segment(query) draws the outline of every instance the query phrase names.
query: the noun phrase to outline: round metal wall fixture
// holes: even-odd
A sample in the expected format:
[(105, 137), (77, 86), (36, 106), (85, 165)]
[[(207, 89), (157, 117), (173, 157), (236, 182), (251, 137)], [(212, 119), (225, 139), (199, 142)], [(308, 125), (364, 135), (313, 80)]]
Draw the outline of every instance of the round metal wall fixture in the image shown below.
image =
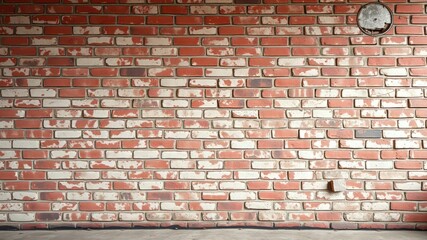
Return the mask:
[(379, 2), (369, 3), (362, 6), (359, 11), (357, 15), (357, 22), (358, 26), (362, 32), (368, 35), (373, 36), (384, 34), (391, 29), (393, 22), (393, 14), (391, 10), (385, 5)]

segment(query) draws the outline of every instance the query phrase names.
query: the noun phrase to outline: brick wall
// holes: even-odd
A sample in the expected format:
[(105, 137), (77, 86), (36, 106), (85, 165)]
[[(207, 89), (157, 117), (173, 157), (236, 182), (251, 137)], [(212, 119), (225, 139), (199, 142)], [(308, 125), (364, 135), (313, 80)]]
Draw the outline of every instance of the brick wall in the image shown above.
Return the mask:
[[(0, 102), (0, 226), (25, 229), (65, 227), (77, 228), (130, 227), (215, 227), (238, 226), (279, 227), (311, 227), (345, 229), (368, 228), (391, 229), (396, 228), (427, 229), (427, 98), (427, 32), (426, 0), (384, 0), (394, 13), (394, 26), (387, 35), (379, 37), (364, 36), (355, 24), (357, 11), (366, 0), (128, 0), (0, 0), (1, 23), (0, 34), (1, 97)], [(345, 179), (347, 190), (336, 194), (327, 190), (327, 182), (334, 179)]]

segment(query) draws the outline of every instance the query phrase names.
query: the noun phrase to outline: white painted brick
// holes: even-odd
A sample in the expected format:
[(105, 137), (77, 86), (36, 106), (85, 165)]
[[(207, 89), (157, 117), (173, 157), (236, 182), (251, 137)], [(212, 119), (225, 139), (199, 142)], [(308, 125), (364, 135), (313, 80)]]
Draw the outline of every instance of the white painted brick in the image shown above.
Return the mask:
[(66, 130), (58, 130), (56, 131), (55, 132), (55, 138), (81, 138), (82, 136), (82, 132), (77, 130), (72, 131)]
[[(280, 162), (280, 168), (283, 169), (304, 169), (306, 168), (306, 164), (305, 161), (299, 161), (285, 160)], [(294, 155), (296, 155), (295, 153)]]
[(220, 136), (221, 138), (232, 139), (240, 139), (245, 137), (245, 133), (243, 131), (229, 130), (222, 130), (224, 131), (220, 131)]
[(95, 131), (90, 130), (86, 131), (83, 131), (83, 138), (88, 139), (107, 139), (109, 136), (109, 132), (107, 130), (103, 130)]
[(139, 37), (117, 37), (116, 40), (116, 44), (122, 46), (132, 46), (143, 45), (143, 39)]
[(393, 167), (393, 161), (389, 161), (379, 160), (377, 161), (367, 161), (366, 164), (366, 168), (369, 169), (392, 169)]
[[(82, 116), (82, 110), (77, 110), (60, 109), (56, 110), (56, 116), (59, 118), (81, 118)], [(77, 105), (74, 104), (75, 101), (72, 101), (72, 106), (76, 107)], [(96, 126), (96, 127), (98, 126), (97, 123), (96, 124), (94, 127)], [(76, 128), (74, 124), (73, 128)], [(64, 121), (63, 119), (62, 121)], [(68, 126), (67, 128), (69, 128)]]
[(230, 195), (230, 200), (253, 200), (257, 199), (257, 195), (256, 192), (231, 192)]
[(203, 111), (201, 110), (177, 110), (176, 113), (178, 118), (202, 118)]
[(340, 147), (343, 148), (347, 148), (356, 149), (363, 148), (365, 147), (364, 142), (363, 140), (339, 140)]
[(23, 149), (32, 148), (36, 148), (36, 149), (40, 147), (40, 141), (34, 140), (14, 140), (13, 143), (13, 148), (19, 148)]
[[(94, 35), (101, 34), (101, 27), (84, 26), (84, 27), (75, 26), (74, 28), (73, 26), (73, 33), (76, 35), (87, 34)], [(91, 6), (94, 8), (99, 8), (97, 9), (101, 10), (101, 6)]]
[(155, 56), (166, 56), (177, 55), (178, 53), (178, 52), (177, 48), (167, 48), (164, 47), (160, 48), (152, 48), (152, 55)]
[(186, 152), (170, 151), (171, 152), (167, 151), (168, 152), (162, 152), (162, 159), (184, 159), (188, 158), (188, 153)]
[[(127, 179), (127, 175), (126, 172), (111, 171), (107, 171), (106, 173), (105, 171), (103, 178), (108, 179)], [(108, 167), (109, 168), (115, 168), (116, 164), (116, 161), (102, 161), (102, 164)]]
[(327, 190), (328, 188), (328, 182), (326, 181), (317, 181), (311, 182), (312, 181), (308, 182), (303, 182), (302, 187), (303, 190)]
[(101, 105), (102, 107), (111, 108), (129, 108), (130, 106), (131, 105), (129, 100), (119, 100), (105, 99), (101, 101)]
[(381, 103), (381, 107), (386, 108), (406, 108), (408, 105), (406, 100), (393, 99), (391, 100), (382, 100)]
[(396, 139), (395, 142), (395, 148), (398, 149), (416, 149), (420, 148), (420, 142), (417, 140), (412, 140), (400, 139)]
[(362, 99), (355, 99), (355, 107), (359, 108), (374, 107), (380, 107), (380, 100), (378, 99), (368, 99), (370, 100)]
[(187, 209), (187, 205), (186, 203), (170, 202), (162, 202), (160, 206), (161, 208), (161, 210), (170, 211), (178, 211), (189, 210)]
[(70, 107), (71, 105), (71, 100), (65, 99), (44, 99), (43, 102), (43, 107), (47, 107), (45, 108), (52, 107)]
[(291, 120), (287, 123), (289, 124), (289, 128), (297, 129), (306, 128), (315, 128), (315, 121), (313, 120)]
[(319, 69), (316, 69), (312, 68), (310, 69), (304, 69), (303, 71), (299, 71), (298, 74), (298, 76), (307, 77), (313, 76), (311, 77), (319, 76)]
[(244, 141), (233, 140), (232, 142), (231, 140), (231, 148), (236, 149), (251, 149), (255, 148), (255, 142), (253, 141), (248, 140)]
[(333, 110), (326, 110), (314, 109), (312, 113), (313, 113), (313, 117), (316, 118), (329, 118), (327, 119), (333, 118)]
[(259, 172), (251, 171), (239, 171), (234, 174), (236, 174), (235, 179), (249, 180), (250, 179), (258, 179), (260, 178), (260, 174)]
[(386, 118), (387, 116), (387, 111), (384, 109), (374, 109), (376, 110), (368, 109), (363, 109), (365, 110), (361, 110), (361, 117), (364, 118)]
[(77, 156), (77, 151), (67, 150), (54, 150), (52, 151), (51, 152), (51, 158), (55, 159), (58, 158), (76, 158)]
[(277, 163), (274, 161), (253, 161), (252, 164), (252, 168), (255, 169), (276, 169), (277, 167)]
[(128, 158), (132, 158), (132, 151), (106, 151), (106, 157), (107, 159), (111, 158), (118, 159)]
[(167, 108), (186, 108), (190, 105), (189, 104), (188, 100), (163, 100), (162, 103), (162, 107)]
[(327, 149), (331, 149), (338, 148), (338, 141), (336, 140), (312, 140), (312, 144), (313, 148)]
[(6, 100), (0, 100), (0, 108), (12, 108), (14, 104), (13, 105), (13, 101), (12, 99), (8, 100), (10, 99)]
[(232, 172), (214, 171), (216, 172), (208, 172), (206, 177), (208, 178), (206, 179), (228, 179), (232, 178)]
[(100, 172), (84, 171), (86, 172), (79, 172), (79, 174), (74, 178), (77, 179), (94, 180), (96, 180), (100, 178)]
[(38, 35), (43, 33), (43, 29), (42, 27), (28, 26), (29, 27), (25, 26), (27, 27), (16, 27), (16, 34), (23, 35)]
[(327, 179), (346, 179), (350, 177), (349, 174), (350, 173), (346, 171), (342, 171), (332, 170), (330, 171), (324, 171), (323, 174), (324, 178)]
[(79, 57), (81, 58), (77, 58), (77, 65), (80, 66), (103, 66), (104, 64), (104, 59), (100, 58), (83, 58)]
[(146, 37), (145, 40), (145, 45), (149, 46), (156, 45), (164, 45), (162, 46), (170, 45), (172, 44), (172, 40), (171, 38), (163, 37)]
[(419, 182), (395, 182), (394, 185), (394, 189), (399, 190), (410, 190), (408, 191), (417, 190), (421, 191), (421, 183)]
[(298, 150), (298, 154), (299, 158), (304, 159), (317, 159), (319, 160), (324, 158), (323, 152), (321, 151), (303, 150), (299, 151)]
[(24, 201), (33, 200), (38, 200), (38, 193), (34, 192), (28, 192), (21, 191), (17, 192), (13, 192), (12, 195), (13, 199), (16, 200), (26, 200)]
[(164, 78), (166, 79), (161, 79), (161, 81), (160, 82), (162, 87), (183, 87), (187, 86), (188, 79), (184, 79), (176, 78), (177, 79), (169, 78)]
[(305, 108), (324, 108), (328, 107), (328, 100), (318, 100), (310, 99), (308, 100), (303, 100), (302, 103), (302, 107)]
[[(230, 112), (227, 110), (223, 110), (223, 109), (221, 110), (205, 110), (204, 113), (204, 117), (208, 119), (215, 118), (229, 118), (230, 116)], [(216, 103), (215, 104), (216, 106)]]
[[(123, 120), (111, 120), (107, 122), (108, 123), (104, 125), (103, 128), (109, 128), (113, 129), (118, 128), (125, 128), (125, 121)], [(73, 122), (74, 124), (74, 121)]]
[(383, 141), (379, 140), (380, 141), (372, 140), (367, 140), (366, 143), (366, 148), (379, 149), (389, 149), (393, 148), (393, 146), (390, 141), (389, 143), (388, 140)]
[(190, 131), (165, 131), (165, 139), (186, 139), (190, 137)]
[(369, 95), (370, 97), (381, 98), (390, 98), (395, 97), (396, 93), (397, 92), (393, 89), (369, 89)]
[(362, 222), (369, 222), (373, 221), (373, 213), (366, 213), (360, 212), (356, 212), (354, 213), (346, 213), (345, 212), (344, 217), (347, 221)]
[(211, 159), (215, 158), (215, 152), (213, 151), (190, 151), (190, 158), (193, 159)]
[(424, 128), (425, 126), (425, 121), (420, 119), (401, 119), (403, 120), (398, 120), (398, 127), (401, 128), (411, 129), (416, 128)]
[(344, 192), (338, 192), (322, 191), (318, 191), (316, 195), (317, 199), (328, 200), (345, 200), (345, 196)]
[(288, 193), (287, 191), (287, 198), (291, 200), (310, 200), (314, 199), (315, 195), (315, 193), (313, 192), (293, 192), (289, 191)]
[(309, 118), (311, 115), (311, 111), (309, 110), (287, 110), (286, 113), (287, 117), (290, 118)]
[(400, 217), (400, 213), (388, 213), (390, 212), (384, 213), (380, 212), (376, 212), (375, 214), (374, 212), (374, 221), (377, 222), (395, 222), (399, 221)]
[(199, 87), (216, 87), (218, 83), (219, 82), (215, 79), (191, 79), (189, 82), (190, 86)]
[(235, 115), (242, 118), (257, 118), (258, 116), (258, 111), (256, 110), (234, 110), (232, 111), (233, 115)]
[[(231, 120), (213, 120), (212, 122), (213, 128), (216, 128), (229, 129), (233, 128), (233, 121)], [(241, 125), (239, 125), (235, 124), (236, 128), (242, 128)], [(240, 121), (236, 121), (236, 123), (238, 122), (242, 122)], [(239, 126), (241, 127), (238, 127)]]
[(29, 92), (28, 89), (3, 89), (5, 90), (1, 90), (1, 96), (4, 97), (27, 97), (29, 96)]
[(316, 96), (320, 98), (335, 98), (339, 97), (340, 93), (340, 91), (336, 89), (319, 89), (317, 90), (316, 91)]
[[(1, 192), (0, 195), (0, 201), (7, 201), (12, 199), (11, 194), (12, 193), (5, 192)], [(18, 210), (23, 210), (21, 205), (21, 208)]]
[(364, 169), (365, 165), (365, 162), (363, 161), (359, 161), (354, 160), (350, 161), (339, 161), (338, 164), (339, 168), (342, 169)]
[(273, 205), (272, 202), (267, 202), (261, 201), (263, 202), (245, 202), (245, 208), (249, 209), (258, 210), (267, 210), (272, 209)]
[(393, 67), (395, 68), (384, 68), (380, 70), (380, 72), (381, 74), (389, 77), (390, 76), (398, 76), (396, 77), (407, 76), (408, 74), (408, 72), (406, 68), (399, 68)]
[(354, 90), (356, 89), (345, 89), (343, 90), (342, 91), (342, 97), (347, 98), (345, 97), (354, 98), (368, 98), (368, 91), (364, 89)]
[(363, 202), (362, 205), (362, 210), (367, 211), (386, 211), (390, 209), (389, 203), (385, 202)]
[(220, 189), (225, 190), (242, 190), (246, 188), (246, 186), (245, 182), (233, 181), (235, 182), (220, 182)]
[(409, 174), (409, 179), (425, 179), (427, 176), (427, 172), (423, 171), (425, 172), (414, 171), (410, 171)]
[(9, 216), (9, 220), (12, 222), (34, 222), (35, 220), (35, 213), (10, 213)]
[(274, 206), (273, 206), (275, 210), (300, 210), (302, 209), (302, 205), (301, 203), (293, 202), (289, 202), (283, 203), (285, 202), (281, 202), (279, 203), (274, 203)]
[(306, 59), (304, 58), (279, 58), (278, 63), (279, 66), (305, 66), (306, 64)]
[(286, 99), (277, 99), (275, 100), (274, 101), (274, 106), (280, 108), (298, 108), (302, 105), (301, 104), (300, 100)]
[(406, 180), (407, 178), (407, 172), (391, 171), (383, 171), (379, 172), (379, 179), (386, 180)]
[(221, 161), (197, 161), (197, 168), (200, 169), (222, 169), (223, 167), (223, 162)]
[(299, 180), (310, 180), (314, 178), (314, 172), (308, 171), (291, 171), (293, 172), (289, 172), (291, 178), (292, 175), (292, 179)]
[(144, 182), (139, 182), (139, 189), (144, 190), (159, 190), (164, 188), (164, 183), (160, 181), (142, 181)]
[(143, 213), (132, 213), (123, 212), (119, 213), (119, 220), (122, 221), (129, 222), (133, 222), (133, 221), (137, 222), (145, 220), (145, 214)]
[(143, 159), (155, 159), (159, 158), (160, 154), (159, 151), (153, 151), (137, 150), (135, 151), (134, 152), (134, 158)]
[(94, 200), (98, 200), (113, 201), (119, 200), (119, 193), (115, 192), (94, 192), (93, 195)]
[(55, 179), (72, 179), (73, 173), (68, 171), (59, 171), (57, 172), (47, 172), (47, 178), (50, 179), (54, 180)]
[(71, 121), (69, 120), (52, 121), (48, 120), (44, 120), (43, 123), (43, 127), (46, 128), (70, 128), (71, 126)]
[(194, 168), (195, 164), (193, 161), (181, 160), (172, 160), (171, 163), (171, 168), (174, 169), (189, 169)]
[(136, 58), (135, 61), (137, 66), (161, 66), (162, 64), (162, 59), (160, 58)]
[(180, 171), (179, 178), (185, 180), (191, 179), (189, 180), (200, 180), (205, 178), (205, 172), (198, 172), (182, 171), (181, 173)]
[(1, 151), (2, 154), (0, 154), (0, 159), (14, 159), (18, 158), (19, 154), (18, 156), (18, 151)]
[(206, 69), (206, 76), (209, 77), (221, 77), (232, 76), (233, 74), (233, 70), (231, 69), (219, 69), (210, 68)]
[(422, 97), (424, 96), (423, 89), (398, 89), (396, 93), (396, 95), (399, 99), (399, 97), (406, 98), (411, 98)]
[(13, 128), (14, 126), (14, 125), (13, 121), (0, 121), (0, 129), (4, 129)]

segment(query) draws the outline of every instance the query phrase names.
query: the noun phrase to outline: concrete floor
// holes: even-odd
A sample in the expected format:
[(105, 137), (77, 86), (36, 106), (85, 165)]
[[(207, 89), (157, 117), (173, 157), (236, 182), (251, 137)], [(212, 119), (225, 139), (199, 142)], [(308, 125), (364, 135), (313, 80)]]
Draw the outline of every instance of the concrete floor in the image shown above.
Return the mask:
[(0, 240), (56, 240), (60, 239), (67, 240), (160, 240), (219, 240), (223, 239), (228, 240), (332, 240), (367, 240), (371, 239), (380, 240), (427, 240), (427, 231), (355, 231), (343, 230), (339, 231), (329, 230), (282, 230), (236, 229), (220, 229), (198, 230), (171, 230), (167, 229), (157, 230), (130, 230), (79, 230), (23, 231), (0, 231)]

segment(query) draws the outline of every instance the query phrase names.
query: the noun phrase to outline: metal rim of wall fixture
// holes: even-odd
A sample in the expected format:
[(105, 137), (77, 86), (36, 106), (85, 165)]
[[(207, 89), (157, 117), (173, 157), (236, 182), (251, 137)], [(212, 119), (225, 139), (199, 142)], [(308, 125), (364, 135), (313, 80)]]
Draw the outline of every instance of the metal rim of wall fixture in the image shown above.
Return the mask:
[[(360, 30), (365, 34), (371, 36), (376, 36), (386, 34), (391, 28), (393, 24), (393, 13), (390, 8), (386, 5), (380, 2), (373, 2), (365, 4), (364, 4), (359, 10), (357, 14), (357, 24)], [(365, 10), (372, 5), (374, 5), (381, 8), (386, 9), (389, 15), (390, 19), (390, 23), (386, 23), (384, 27), (384, 28), (376, 30), (371, 30), (366, 28), (362, 26), (360, 22)], [(369, 16), (374, 18), (379, 16), (374, 15), (373, 16)], [(375, 22), (378, 19), (374, 19)]]

